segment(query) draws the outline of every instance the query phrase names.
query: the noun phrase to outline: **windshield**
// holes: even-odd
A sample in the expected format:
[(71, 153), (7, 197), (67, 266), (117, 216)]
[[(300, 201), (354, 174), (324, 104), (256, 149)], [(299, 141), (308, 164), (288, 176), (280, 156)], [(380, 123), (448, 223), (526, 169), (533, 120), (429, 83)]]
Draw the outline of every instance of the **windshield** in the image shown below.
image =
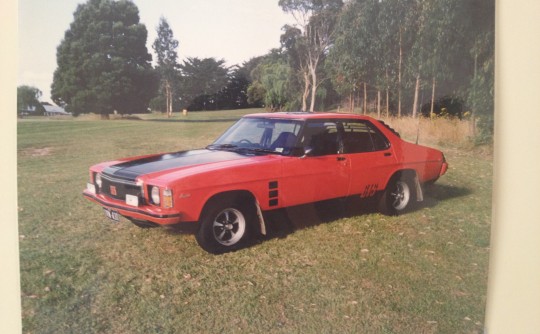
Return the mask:
[(244, 150), (268, 153), (275, 153), (285, 155), (289, 155), (297, 142), (298, 135), (303, 122), (296, 120), (259, 118), (242, 118), (230, 128), (211, 145), (207, 148), (214, 149), (219, 149)]

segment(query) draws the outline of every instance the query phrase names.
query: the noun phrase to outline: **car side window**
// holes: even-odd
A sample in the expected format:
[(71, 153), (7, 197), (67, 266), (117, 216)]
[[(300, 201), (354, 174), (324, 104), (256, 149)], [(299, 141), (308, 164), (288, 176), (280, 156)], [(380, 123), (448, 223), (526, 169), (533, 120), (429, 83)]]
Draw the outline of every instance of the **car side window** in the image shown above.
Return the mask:
[(371, 124), (369, 122), (360, 120), (348, 120), (342, 122), (343, 126), (343, 145), (344, 153), (357, 153), (378, 151), (387, 149), (389, 146), (389, 142), (387, 138)]
[(337, 154), (339, 149), (337, 124), (335, 122), (322, 120), (313, 120), (306, 123), (301, 139), (301, 145), (305, 148), (312, 148), (311, 156), (320, 156)]

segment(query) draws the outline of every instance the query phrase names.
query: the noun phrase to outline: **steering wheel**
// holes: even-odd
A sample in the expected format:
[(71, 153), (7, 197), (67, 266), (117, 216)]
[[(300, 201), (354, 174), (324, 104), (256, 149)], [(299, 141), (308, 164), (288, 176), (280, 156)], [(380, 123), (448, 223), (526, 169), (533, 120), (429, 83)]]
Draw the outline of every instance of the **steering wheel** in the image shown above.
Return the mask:
[(242, 140), (238, 141), (238, 144), (245, 143), (252, 145), (253, 143), (247, 139), (240, 139)]

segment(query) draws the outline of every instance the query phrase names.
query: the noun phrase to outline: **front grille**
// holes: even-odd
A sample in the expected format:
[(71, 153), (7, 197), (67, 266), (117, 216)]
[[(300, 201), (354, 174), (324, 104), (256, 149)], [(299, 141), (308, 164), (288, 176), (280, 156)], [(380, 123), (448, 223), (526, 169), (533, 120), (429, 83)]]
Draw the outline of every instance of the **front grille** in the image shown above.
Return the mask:
[(107, 175), (102, 174), (102, 187), (100, 188), (100, 192), (112, 198), (120, 200), (125, 200), (127, 194), (135, 196), (139, 197), (139, 203), (143, 202), (144, 198), (141, 186), (139, 186), (133, 182), (114, 178)]

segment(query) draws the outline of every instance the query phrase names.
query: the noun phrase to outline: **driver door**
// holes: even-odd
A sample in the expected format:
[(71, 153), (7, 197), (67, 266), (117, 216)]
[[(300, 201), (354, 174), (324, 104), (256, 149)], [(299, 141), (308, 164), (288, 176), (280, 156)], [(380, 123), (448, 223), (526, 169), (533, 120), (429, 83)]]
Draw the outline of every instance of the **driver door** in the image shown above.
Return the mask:
[(302, 157), (291, 157), (283, 161), (283, 177), (281, 187), (283, 203), (287, 206), (298, 205), (307, 203), (348, 196), (350, 177), (350, 161), (341, 151), (340, 136), (336, 122), (327, 120), (309, 120), (306, 124), (299, 139), (299, 144), (310, 153)]

